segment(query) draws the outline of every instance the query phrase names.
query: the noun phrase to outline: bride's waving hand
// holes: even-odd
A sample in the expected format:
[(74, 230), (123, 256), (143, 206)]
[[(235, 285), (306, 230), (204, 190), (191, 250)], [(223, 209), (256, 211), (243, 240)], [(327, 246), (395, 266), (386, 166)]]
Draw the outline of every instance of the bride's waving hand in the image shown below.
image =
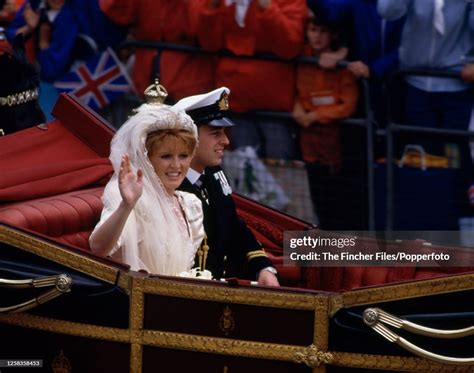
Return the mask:
[(129, 155), (125, 153), (122, 158), (119, 173), (119, 188), (124, 204), (133, 208), (140, 197), (142, 193), (143, 187), (143, 172), (140, 168), (135, 175), (132, 168)]

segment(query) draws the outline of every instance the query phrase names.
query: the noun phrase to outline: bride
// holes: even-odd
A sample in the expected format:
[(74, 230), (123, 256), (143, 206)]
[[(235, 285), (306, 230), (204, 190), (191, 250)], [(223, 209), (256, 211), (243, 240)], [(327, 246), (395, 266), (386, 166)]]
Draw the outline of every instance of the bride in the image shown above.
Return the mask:
[(110, 158), (114, 168), (114, 174), (104, 190), (103, 200), (104, 206), (101, 217), (90, 238), (90, 245), (93, 252), (97, 254), (112, 257), (130, 265), (132, 270), (143, 270), (156, 274), (177, 276), (192, 269), (196, 252), (204, 236), (202, 205), (198, 198), (192, 194), (176, 190), (185, 177), (197, 145), (197, 129), (191, 118), (183, 112), (163, 104), (144, 104), (137, 111), (118, 131), (112, 140)]

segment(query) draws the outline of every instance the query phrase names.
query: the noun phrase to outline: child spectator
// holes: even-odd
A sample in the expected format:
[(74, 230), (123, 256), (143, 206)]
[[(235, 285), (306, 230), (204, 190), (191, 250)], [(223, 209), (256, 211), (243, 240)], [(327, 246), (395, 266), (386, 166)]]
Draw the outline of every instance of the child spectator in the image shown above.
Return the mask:
[[(334, 188), (336, 176), (339, 170), (342, 159), (339, 129), (337, 121), (350, 116), (355, 112), (358, 96), (358, 86), (355, 78), (349, 70), (331, 69), (324, 69), (314, 64), (300, 64), (297, 69), (296, 83), (297, 93), (293, 111), (293, 117), (301, 128), (300, 137), (301, 153), (306, 164), (313, 207), (319, 219), (319, 226), (324, 229), (337, 229), (337, 224), (332, 217), (336, 214), (336, 202), (339, 198)], [(322, 21), (311, 13), (306, 22), (306, 34), (307, 42), (304, 48), (304, 55), (318, 57), (323, 53), (334, 51), (338, 48), (338, 33), (334, 26)]]
[(314, 11), (329, 22), (341, 24), (350, 25), (346, 31), (349, 43), (349, 58), (352, 62), (348, 65), (348, 69), (358, 78), (369, 78), (370, 94), (372, 109), (375, 113), (377, 121), (382, 125), (385, 120), (385, 111), (384, 82), (392, 73), (398, 69), (398, 51), (404, 19), (400, 19), (393, 21), (386, 21), (377, 12), (377, 0), (315, 0), (309, 2), (314, 4)]

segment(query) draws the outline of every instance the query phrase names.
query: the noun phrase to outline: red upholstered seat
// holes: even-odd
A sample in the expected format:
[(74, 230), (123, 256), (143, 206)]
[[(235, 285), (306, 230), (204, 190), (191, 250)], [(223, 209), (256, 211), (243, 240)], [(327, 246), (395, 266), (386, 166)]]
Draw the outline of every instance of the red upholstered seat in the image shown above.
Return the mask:
[(103, 191), (103, 187), (96, 187), (53, 196), (0, 206), (0, 222), (4, 222), (13, 226), (30, 230), (45, 235), (62, 242), (85, 249), (89, 250), (88, 239), (92, 230), (99, 219), (102, 208), (102, 203), (101, 198)]

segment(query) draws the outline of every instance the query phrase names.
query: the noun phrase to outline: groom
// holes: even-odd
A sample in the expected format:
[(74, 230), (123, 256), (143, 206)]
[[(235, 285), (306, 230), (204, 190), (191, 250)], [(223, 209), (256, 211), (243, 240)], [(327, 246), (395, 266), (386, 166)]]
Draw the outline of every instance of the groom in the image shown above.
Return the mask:
[[(230, 91), (226, 88), (220, 88), (208, 93), (184, 98), (173, 106), (184, 110), (191, 116), (198, 127), (199, 137), (199, 144), (186, 178), (178, 189), (193, 193), (202, 201), (204, 214), (204, 226), (207, 236), (207, 243), (209, 247), (206, 269), (210, 270), (215, 278), (248, 277), (253, 280), (257, 280), (259, 285), (270, 286), (279, 286), (276, 270), (253, 234), (243, 221), (237, 215), (236, 208), (231, 195), (232, 190), (221, 167), (225, 149), (230, 143), (224, 129), (235, 124), (222, 117), (228, 108), (228, 95)], [(242, 275), (245, 267), (247, 276)]]

